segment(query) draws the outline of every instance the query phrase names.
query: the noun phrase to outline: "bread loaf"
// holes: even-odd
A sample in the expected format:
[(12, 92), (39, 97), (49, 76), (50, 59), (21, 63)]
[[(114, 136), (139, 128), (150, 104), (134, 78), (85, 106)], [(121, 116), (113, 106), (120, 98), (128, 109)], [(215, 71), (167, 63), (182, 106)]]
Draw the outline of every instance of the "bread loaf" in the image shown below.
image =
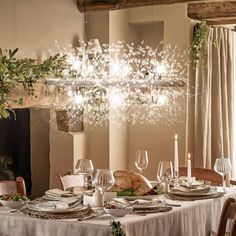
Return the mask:
[(132, 189), (135, 196), (142, 196), (149, 192), (152, 188), (152, 186), (146, 178), (140, 174), (135, 172), (127, 171), (123, 170), (119, 170), (114, 173), (115, 183), (115, 185), (111, 188), (108, 190), (111, 191), (118, 192), (123, 191), (128, 189)]

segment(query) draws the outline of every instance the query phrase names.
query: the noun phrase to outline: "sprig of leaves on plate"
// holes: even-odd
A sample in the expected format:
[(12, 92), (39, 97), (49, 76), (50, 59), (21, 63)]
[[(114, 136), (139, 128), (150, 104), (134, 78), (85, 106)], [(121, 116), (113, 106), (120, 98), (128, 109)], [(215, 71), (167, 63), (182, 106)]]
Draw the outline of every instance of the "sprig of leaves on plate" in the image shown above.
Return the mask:
[[(159, 195), (164, 193), (163, 188), (164, 187), (159, 186), (161, 187), (154, 186), (156, 187), (154, 187), (145, 195)], [(125, 190), (118, 192), (117, 191), (117, 196), (135, 196), (134, 193), (134, 189), (125, 189)]]
[(132, 189), (125, 189), (125, 190), (118, 192), (117, 191), (117, 196), (134, 196), (134, 190)]

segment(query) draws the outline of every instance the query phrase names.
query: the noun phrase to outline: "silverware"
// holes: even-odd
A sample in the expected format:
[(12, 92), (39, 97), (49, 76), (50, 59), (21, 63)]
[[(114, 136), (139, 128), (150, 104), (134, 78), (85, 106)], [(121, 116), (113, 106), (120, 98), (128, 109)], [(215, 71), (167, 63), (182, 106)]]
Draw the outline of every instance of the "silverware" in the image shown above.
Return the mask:
[(166, 206), (177, 207), (181, 207), (181, 205), (179, 204), (171, 204), (167, 203)]
[(179, 204), (175, 204), (163, 202), (159, 200), (157, 201), (153, 201), (153, 203), (158, 203), (166, 205), (164, 206), (177, 207), (181, 207), (181, 205)]
[(134, 202), (130, 204), (125, 206), (126, 207), (122, 207), (122, 209), (123, 209), (127, 208), (136, 204), (138, 204), (138, 201), (134, 201)]
[(87, 215), (84, 216), (82, 216), (76, 220), (80, 221), (87, 220), (88, 219), (99, 216), (101, 214), (96, 213), (92, 213), (92, 214), (85, 216)]
[(19, 210), (19, 212), (27, 206), (25, 205), (23, 205), (23, 206), (17, 209), (14, 209), (9, 212), (13, 213), (18, 212)]
[(74, 207), (81, 203), (81, 199), (78, 199), (74, 201), (69, 203), (68, 204), (69, 207)]

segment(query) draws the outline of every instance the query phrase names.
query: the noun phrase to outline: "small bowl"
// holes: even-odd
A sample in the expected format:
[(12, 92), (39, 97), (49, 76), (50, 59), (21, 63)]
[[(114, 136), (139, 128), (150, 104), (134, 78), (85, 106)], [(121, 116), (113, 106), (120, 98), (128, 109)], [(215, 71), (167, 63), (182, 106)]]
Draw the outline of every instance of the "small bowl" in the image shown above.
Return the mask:
[(104, 211), (108, 214), (115, 217), (122, 217), (130, 213), (133, 209), (132, 207), (128, 207), (126, 208), (122, 208), (110, 209), (104, 208)]
[(14, 209), (18, 209), (22, 207), (29, 202), (29, 200), (21, 201), (12, 201), (0, 200), (0, 202), (3, 206)]

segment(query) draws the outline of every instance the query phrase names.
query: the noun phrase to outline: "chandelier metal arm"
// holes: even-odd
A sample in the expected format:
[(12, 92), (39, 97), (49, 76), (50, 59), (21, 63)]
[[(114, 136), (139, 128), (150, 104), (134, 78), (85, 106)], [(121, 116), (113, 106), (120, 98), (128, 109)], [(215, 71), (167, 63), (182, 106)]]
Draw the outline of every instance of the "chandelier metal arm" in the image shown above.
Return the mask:
[(121, 87), (128, 87), (126, 86), (133, 87), (145, 87), (149, 86), (154, 87), (181, 87), (185, 86), (185, 82), (184, 81), (171, 79), (167, 80), (154, 80), (156, 81), (151, 80), (147, 80), (127, 81), (120, 81), (116, 80), (110, 81), (101, 81), (87, 80), (89, 79), (83, 80), (84, 79), (78, 80), (74, 79), (70, 80), (66, 79), (62, 79), (52, 78), (53, 79), (48, 79), (47, 78), (46, 83), (50, 85), (61, 85), (59, 84), (68, 85), (75, 85), (89, 87), (101, 86), (110, 87), (118, 86)]

